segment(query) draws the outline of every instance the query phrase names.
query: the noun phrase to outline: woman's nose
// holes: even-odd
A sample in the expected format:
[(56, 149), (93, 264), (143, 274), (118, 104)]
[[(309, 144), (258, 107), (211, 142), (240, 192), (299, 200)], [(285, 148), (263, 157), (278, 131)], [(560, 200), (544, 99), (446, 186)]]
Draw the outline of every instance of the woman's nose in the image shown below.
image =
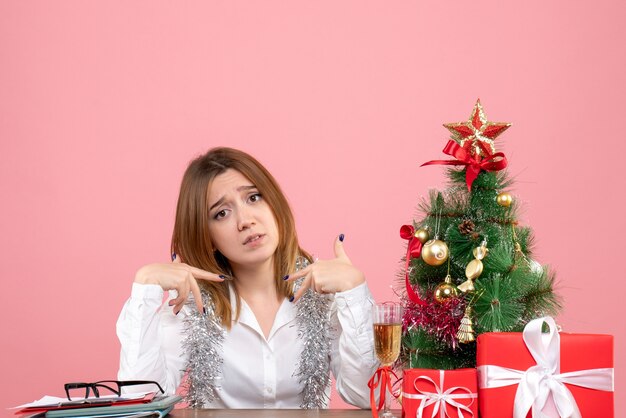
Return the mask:
[(254, 218), (252, 214), (248, 208), (244, 206), (238, 211), (238, 229), (241, 231), (246, 229), (254, 225)]

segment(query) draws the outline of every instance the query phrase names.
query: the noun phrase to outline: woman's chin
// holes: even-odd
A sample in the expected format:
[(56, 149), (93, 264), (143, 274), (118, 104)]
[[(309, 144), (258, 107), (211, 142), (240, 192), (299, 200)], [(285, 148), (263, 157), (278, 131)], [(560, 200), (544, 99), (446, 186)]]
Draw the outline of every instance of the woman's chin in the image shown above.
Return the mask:
[(246, 268), (260, 267), (268, 263), (272, 263), (274, 252), (269, 249), (260, 248), (250, 252), (244, 256), (231, 259), (231, 264), (240, 266)]

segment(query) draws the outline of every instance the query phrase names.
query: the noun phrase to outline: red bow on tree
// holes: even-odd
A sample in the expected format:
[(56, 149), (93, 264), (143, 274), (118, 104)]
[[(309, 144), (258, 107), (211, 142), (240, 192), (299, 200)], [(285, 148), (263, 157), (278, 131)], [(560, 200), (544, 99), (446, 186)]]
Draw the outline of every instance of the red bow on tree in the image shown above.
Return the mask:
[(490, 171), (498, 171), (504, 169), (508, 164), (504, 153), (500, 152), (492, 154), (490, 150), (480, 141), (476, 141), (486, 156), (485, 158), (478, 154), (472, 156), (468, 150), (462, 147), (456, 141), (449, 140), (443, 150), (444, 153), (457, 159), (455, 160), (435, 160), (427, 162), (420, 166), (424, 166), (437, 164), (446, 165), (462, 165), (466, 166), (466, 183), (469, 191), (471, 189), (472, 183), (477, 177), (481, 170)]
[(426, 305), (426, 304), (413, 289), (409, 280), (409, 270), (408, 270), (411, 258), (420, 257), (421, 254), (422, 244), (415, 235), (415, 228), (411, 225), (403, 225), (400, 230), (400, 235), (403, 239), (408, 240), (405, 269), (405, 284), (408, 298), (413, 302), (420, 305)]

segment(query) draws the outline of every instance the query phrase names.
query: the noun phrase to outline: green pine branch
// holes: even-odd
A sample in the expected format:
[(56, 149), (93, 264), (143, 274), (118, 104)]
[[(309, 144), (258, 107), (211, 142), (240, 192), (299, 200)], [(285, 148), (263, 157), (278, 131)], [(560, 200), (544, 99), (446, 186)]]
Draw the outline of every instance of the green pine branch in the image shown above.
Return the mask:
[(404, 334), (402, 342), (403, 350), (401, 358), (403, 365), (408, 368), (416, 368), (439, 369), (448, 370), (463, 367), (473, 367), (475, 364), (475, 343), (457, 346), (455, 349), (451, 349), (432, 336), (420, 329), (413, 329)]

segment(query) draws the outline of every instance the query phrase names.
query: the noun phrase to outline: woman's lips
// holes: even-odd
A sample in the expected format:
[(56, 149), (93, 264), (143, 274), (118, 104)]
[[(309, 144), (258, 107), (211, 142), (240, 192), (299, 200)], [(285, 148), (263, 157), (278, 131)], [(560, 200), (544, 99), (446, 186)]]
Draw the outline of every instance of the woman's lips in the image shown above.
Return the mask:
[(243, 245), (248, 246), (254, 246), (259, 244), (264, 237), (266, 235), (262, 234), (255, 234), (250, 236), (245, 240)]

